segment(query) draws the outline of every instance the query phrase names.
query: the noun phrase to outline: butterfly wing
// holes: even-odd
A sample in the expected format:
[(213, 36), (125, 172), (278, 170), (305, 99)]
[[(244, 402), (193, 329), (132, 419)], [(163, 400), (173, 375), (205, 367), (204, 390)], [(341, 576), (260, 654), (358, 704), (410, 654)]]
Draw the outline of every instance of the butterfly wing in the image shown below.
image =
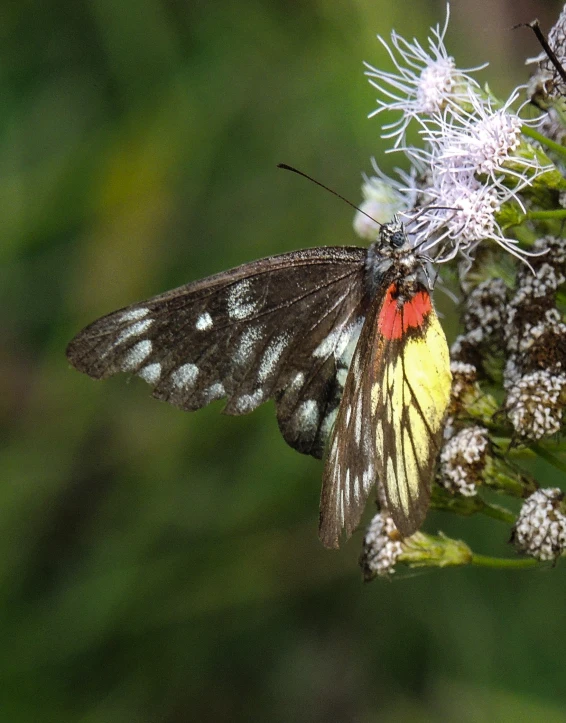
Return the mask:
[(364, 280), (365, 249), (344, 247), (326, 247), (273, 256), (184, 286), (102, 317), (81, 331), (67, 347), (67, 358), (77, 369), (99, 380), (122, 371), (135, 373), (154, 386), (153, 395), (186, 410), (196, 410), (219, 398), (227, 398), (225, 414), (242, 414), (250, 412), (269, 398), (275, 398), (279, 425), (286, 441), (299, 451), (320, 457), (341, 393), (341, 357), (352, 335), (359, 332)]
[(330, 441), (321, 498), (320, 538), (327, 547), (337, 547), (342, 529), (348, 537), (358, 524), (370, 491), (376, 481), (386, 508), (403, 536), (408, 536), (420, 527), (426, 515), (437, 457), (441, 445), (443, 425), (450, 394), (451, 380), (448, 346), (426, 288), (418, 285), (410, 296), (401, 298), (397, 283), (391, 283), (382, 298), (376, 297), (369, 311), (352, 360), (336, 422)]

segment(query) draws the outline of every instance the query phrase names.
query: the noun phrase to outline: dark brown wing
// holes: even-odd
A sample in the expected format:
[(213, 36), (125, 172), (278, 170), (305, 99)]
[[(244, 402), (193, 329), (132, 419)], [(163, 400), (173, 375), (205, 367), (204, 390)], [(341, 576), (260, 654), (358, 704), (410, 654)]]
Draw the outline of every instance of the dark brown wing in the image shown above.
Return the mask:
[(99, 380), (122, 371), (136, 374), (152, 384), (154, 396), (186, 410), (195, 410), (219, 398), (227, 398), (225, 413), (246, 414), (270, 398), (275, 398), (279, 424), (285, 440), (299, 451), (320, 457), (342, 390), (340, 369), (343, 377), (348, 343), (359, 332), (364, 279), (365, 249), (344, 247), (336, 248), (326, 247), (295, 252), (263, 259), (182, 287), (107, 315), (88, 326), (73, 339), (67, 349), (68, 360), (79, 370)]

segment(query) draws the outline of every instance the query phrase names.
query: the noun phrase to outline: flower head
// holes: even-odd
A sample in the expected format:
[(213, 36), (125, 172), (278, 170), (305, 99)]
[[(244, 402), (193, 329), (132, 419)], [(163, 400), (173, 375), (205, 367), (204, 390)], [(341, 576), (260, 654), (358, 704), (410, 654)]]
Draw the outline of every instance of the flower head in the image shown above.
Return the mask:
[(537, 490), (525, 500), (513, 531), (512, 539), (516, 547), (522, 552), (540, 560), (554, 560), (566, 550), (566, 515), (564, 514), (563, 503), (564, 494), (559, 488)]
[(369, 177), (364, 175), (364, 182), (362, 189), (363, 200), (359, 207), (359, 211), (355, 214), (353, 226), (359, 237), (374, 241), (377, 237), (379, 232), (379, 224), (388, 223), (396, 214), (407, 210), (415, 205), (418, 192), (416, 188), (415, 173), (408, 174), (397, 168), (398, 179), (393, 179), (386, 176), (373, 160), (372, 163), (375, 175)]
[(566, 374), (553, 374), (546, 369), (521, 376), (517, 382), (511, 385), (508, 391), (506, 406), (508, 417), (517, 433), (522, 437), (537, 440), (557, 433), (561, 427), (563, 412), (566, 405)]
[[(517, 89), (512, 93), (502, 107), (487, 95), (478, 93), (475, 89), (469, 87), (465, 104), (447, 112), (433, 115), (430, 119), (423, 119), (421, 136), (430, 149), (431, 161), (439, 174), (456, 175), (473, 175), (477, 178), (487, 176), (491, 184), (505, 188), (515, 178), (515, 185), (521, 187), (549, 168), (541, 165), (539, 158), (526, 144), (521, 131), (525, 122), (511, 109), (519, 95)], [(539, 123), (538, 118), (532, 124)]]
[(464, 428), (457, 433), (444, 445), (441, 455), (440, 482), (445, 489), (466, 496), (474, 496), (477, 492), (477, 486), (481, 481), (481, 477), (486, 460), (489, 445), (487, 429), (477, 426)]
[(372, 518), (364, 537), (362, 554), (360, 558), (360, 564), (362, 568), (365, 580), (370, 580), (377, 576), (386, 576), (394, 573), (394, 568), (398, 558), (402, 551), (401, 538), (393, 520), (385, 512), (381, 511)]
[(467, 73), (481, 69), (457, 70), (454, 59), (448, 55), (444, 42), (449, 19), (449, 5), (447, 5), (446, 20), (442, 29), (439, 25), (431, 29), (431, 35), (428, 39), (428, 49), (423, 48), (415, 38), (411, 43), (398, 35), (395, 31), (391, 32), (391, 46), (379, 35), (379, 40), (383, 44), (395, 66), (397, 72), (389, 72), (366, 64), (367, 70), (366, 75), (370, 78), (370, 82), (380, 93), (383, 98), (378, 100), (378, 107), (370, 116), (374, 116), (386, 110), (398, 110), (403, 114), (399, 120), (383, 127), (387, 132), (383, 134), (383, 138), (395, 138), (395, 147), (403, 141), (406, 129), (412, 118), (441, 112), (449, 106), (459, 104), (470, 86), (480, 87)]

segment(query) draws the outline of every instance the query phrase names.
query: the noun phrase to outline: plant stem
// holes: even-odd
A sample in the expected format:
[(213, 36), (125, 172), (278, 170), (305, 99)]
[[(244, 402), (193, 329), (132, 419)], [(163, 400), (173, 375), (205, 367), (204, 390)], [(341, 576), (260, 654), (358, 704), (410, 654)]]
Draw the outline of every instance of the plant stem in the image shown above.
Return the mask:
[(539, 561), (532, 558), (521, 558), (517, 559), (509, 558), (500, 558), (476, 554), (472, 554), (471, 565), (482, 567), (500, 569), (525, 569), (534, 568), (539, 566)]
[(527, 212), (523, 218), (529, 220), (555, 220), (562, 219), (566, 218), (566, 209), (556, 209), (558, 210), (546, 211), (531, 211)]
[(483, 514), (491, 518), (504, 522), (504, 523), (513, 525), (516, 520), (516, 515), (502, 506), (490, 504), (484, 501), (484, 505), (479, 511)]
[(557, 457), (556, 455), (546, 449), (542, 445), (538, 444), (531, 444), (530, 448), (534, 453), (542, 458), (557, 469), (565, 473), (566, 473), (566, 462)]
[(524, 125), (521, 130), (522, 134), (532, 139), (537, 141), (542, 145), (561, 155), (566, 157), (566, 148), (543, 135), (528, 126)]

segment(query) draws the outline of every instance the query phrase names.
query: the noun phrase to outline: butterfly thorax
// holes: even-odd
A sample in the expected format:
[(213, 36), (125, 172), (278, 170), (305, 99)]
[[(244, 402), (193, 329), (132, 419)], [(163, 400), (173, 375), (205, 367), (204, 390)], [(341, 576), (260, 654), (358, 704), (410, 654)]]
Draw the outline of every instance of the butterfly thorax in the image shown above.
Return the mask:
[(385, 224), (381, 227), (379, 237), (368, 249), (366, 264), (366, 287), (372, 297), (386, 282), (395, 282), (400, 302), (413, 296), (416, 291), (423, 285), (427, 288), (427, 281), (424, 271), (425, 259), (411, 243), (408, 237), (403, 224), (395, 218), (391, 223)]

